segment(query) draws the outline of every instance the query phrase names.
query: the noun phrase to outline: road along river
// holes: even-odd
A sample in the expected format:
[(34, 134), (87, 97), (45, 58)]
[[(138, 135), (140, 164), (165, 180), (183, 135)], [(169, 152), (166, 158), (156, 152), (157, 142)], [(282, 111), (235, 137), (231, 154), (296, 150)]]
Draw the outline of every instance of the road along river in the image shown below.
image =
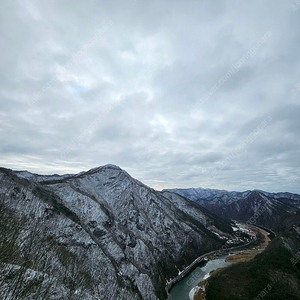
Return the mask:
[(255, 247), (251, 243), (238, 247), (227, 249), (228, 253), (226, 254), (216, 256), (220, 251), (213, 251), (200, 257), (180, 275), (181, 279), (172, 286), (172, 282), (167, 288), (169, 291), (169, 300), (189, 300), (193, 299), (194, 295), (201, 291), (201, 287), (197, 285), (202, 283), (202, 287), (204, 281), (209, 277), (211, 272), (215, 271), (221, 268), (227, 267), (233, 263), (241, 261), (247, 261), (253, 258), (257, 254), (264, 250), (264, 249), (268, 244), (270, 240), (268, 237), (269, 233), (262, 229), (255, 226), (255, 231), (258, 231), (264, 235), (264, 241), (261, 242), (261, 244)]

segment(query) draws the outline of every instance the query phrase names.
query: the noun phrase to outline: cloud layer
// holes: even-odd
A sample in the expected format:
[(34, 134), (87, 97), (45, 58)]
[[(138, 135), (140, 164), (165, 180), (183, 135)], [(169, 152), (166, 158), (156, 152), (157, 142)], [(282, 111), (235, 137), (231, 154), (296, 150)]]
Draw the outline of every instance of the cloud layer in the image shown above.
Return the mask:
[(0, 67), (0, 166), (46, 174), (55, 173), (74, 173), (108, 163), (119, 165), (135, 177), (157, 189), (177, 187), (204, 187), (240, 190), (257, 188), (269, 191), (288, 191), (300, 193), (300, 138), (300, 62), (299, 58), (300, 34), (300, 8), (296, 2), (275, 0), (243, 2), (239, 1), (149, 1), (143, 0), (121, 1), (40, 1), (34, 0), (14, 1), (2, 0), (0, 6), (0, 42), (1, 46)]

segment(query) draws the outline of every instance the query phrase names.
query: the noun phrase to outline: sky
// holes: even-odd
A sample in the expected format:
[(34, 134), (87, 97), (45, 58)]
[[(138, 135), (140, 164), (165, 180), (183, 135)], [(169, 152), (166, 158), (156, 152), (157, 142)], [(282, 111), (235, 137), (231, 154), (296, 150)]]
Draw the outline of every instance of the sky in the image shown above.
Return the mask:
[(264, 0), (243, 1), (237, 0), (158, 1), (140, 0), (113, 1), (85, 0), (52, 0), (0, 0), (0, 166), (17, 170), (25, 170), (41, 174), (55, 174), (76, 173), (106, 164), (118, 165), (134, 177), (155, 189), (200, 187), (242, 191), (250, 189), (259, 189), (272, 192), (285, 191), (300, 193), (300, 10), (298, 1)]

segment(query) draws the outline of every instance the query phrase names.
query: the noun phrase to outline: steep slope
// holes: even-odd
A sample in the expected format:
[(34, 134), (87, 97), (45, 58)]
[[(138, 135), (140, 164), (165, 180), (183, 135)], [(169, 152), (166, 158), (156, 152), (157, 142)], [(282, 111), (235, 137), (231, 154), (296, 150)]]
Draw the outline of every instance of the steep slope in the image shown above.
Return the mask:
[(300, 195), (289, 193), (270, 193), (258, 190), (241, 192), (231, 192), (216, 190), (206, 190), (199, 188), (201, 189), (176, 189), (170, 190), (198, 203), (219, 216), (248, 222), (274, 229), (278, 225), (281, 218), (283, 216), (287, 213), (297, 211), (300, 207)]
[(167, 295), (164, 288), (167, 281), (201, 254), (221, 246), (227, 238), (231, 238), (232, 229), (229, 221), (223, 220), (194, 203), (174, 193), (169, 199), (167, 194), (155, 191), (129, 176), (124, 170), (112, 165), (108, 165), (75, 175), (44, 177), (0, 168), (0, 207), (1, 217), (0, 228), (3, 233), (0, 242), (0, 294), (3, 299), (151, 299), (165, 299)]

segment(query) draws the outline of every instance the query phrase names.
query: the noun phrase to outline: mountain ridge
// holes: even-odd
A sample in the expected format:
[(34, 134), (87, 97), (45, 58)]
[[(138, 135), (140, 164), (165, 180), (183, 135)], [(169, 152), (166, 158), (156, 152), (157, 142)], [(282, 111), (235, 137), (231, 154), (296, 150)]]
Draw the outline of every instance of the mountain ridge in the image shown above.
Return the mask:
[(279, 225), (281, 217), (286, 213), (293, 213), (300, 209), (300, 195), (286, 192), (272, 193), (267, 192), (256, 189), (242, 192), (230, 192), (223, 190), (215, 190), (198, 188), (198, 189), (190, 188), (192, 189), (175, 189), (163, 190), (179, 194), (199, 204), (218, 215), (222, 217), (238, 220), (246, 222), (252, 220), (258, 225), (264, 226), (271, 229)]
[(226, 241), (231, 240), (237, 244), (244, 241), (234, 238), (230, 221), (224, 220), (182, 196), (156, 191), (133, 178), (125, 171), (115, 165), (106, 165), (73, 175), (36, 175), (0, 168), (0, 204), (2, 219), (0, 226), (3, 236), (0, 240), (0, 257), (1, 268), (0, 277), (1, 284), (0, 294), (5, 295), (5, 299), (29, 299), (43, 295), (56, 300), (54, 294), (66, 299), (120, 299), (166, 299), (165, 283), (202, 254), (221, 247)]

